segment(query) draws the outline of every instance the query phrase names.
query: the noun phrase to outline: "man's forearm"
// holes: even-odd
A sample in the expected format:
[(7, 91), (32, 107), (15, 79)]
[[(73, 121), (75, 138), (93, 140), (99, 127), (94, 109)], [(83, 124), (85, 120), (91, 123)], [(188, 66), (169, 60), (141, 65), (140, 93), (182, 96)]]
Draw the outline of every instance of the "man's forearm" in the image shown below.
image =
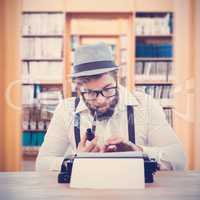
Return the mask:
[(36, 171), (59, 171), (61, 167), (62, 162), (64, 158), (64, 157), (48, 156), (38, 156), (36, 162)]
[(143, 148), (143, 152), (147, 154), (149, 157), (154, 158), (155, 158), (159, 165), (161, 170), (184, 170), (186, 161), (186, 158), (183, 152), (183, 151), (182, 147), (178, 144), (173, 144), (171, 145), (160, 147), (142, 146), (141, 147)]

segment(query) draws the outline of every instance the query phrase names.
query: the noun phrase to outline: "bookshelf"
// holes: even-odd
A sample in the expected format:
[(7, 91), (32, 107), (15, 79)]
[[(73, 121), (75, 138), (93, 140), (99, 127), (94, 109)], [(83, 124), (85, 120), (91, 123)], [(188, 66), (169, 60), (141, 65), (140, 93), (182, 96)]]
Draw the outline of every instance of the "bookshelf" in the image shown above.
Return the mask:
[(165, 112), (167, 121), (173, 126), (173, 61), (173, 14), (169, 12), (136, 12), (134, 20), (134, 35), (136, 43), (135, 58), (135, 67), (134, 71), (135, 81), (135, 89), (146, 93), (154, 97), (163, 108), (164, 112)]
[[(172, 62), (173, 64), (172, 47), (173, 34), (172, 25), (172, 13), (166, 12), (136, 12), (135, 15), (123, 13), (119, 14), (111, 13), (106, 13), (107, 17), (102, 13), (67, 13), (64, 22), (60, 12), (34, 12), (23, 13), (24, 19), (23, 35), (22, 36), (24, 48), (29, 45), (29, 50), (23, 56), (24, 85), (31, 90), (32, 96), (37, 96), (36, 91), (42, 90), (40, 85), (62, 84), (62, 67), (60, 66), (58, 71), (58, 65), (64, 61), (64, 68), (65, 78), (62, 90), (65, 96), (72, 96), (76, 95), (76, 89), (71, 80), (67, 78), (71, 71), (73, 63), (73, 58), (74, 50), (81, 44), (88, 44), (101, 41), (107, 42), (112, 48), (116, 62), (120, 67), (119, 75), (120, 83), (129, 88), (141, 90), (155, 97), (166, 113), (166, 117), (172, 126), (173, 123), (173, 116), (172, 89), (173, 85), (172, 74)], [(30, 130), (30, 135), (24, 138), (36, 140), (34, 130)], [(42, 46), (45, 50), (45, 44), (52, 44), (46, 47), (50, 52), (43, 52)], [(25, 132), (24, 136), (27, 135), (28, 128), (24, 127)], [(64, 38), (64, 52), (61, 50), (63, 45), (62, 42)], [(58, 51), (51, 51), (55, 46)], [(35, 101), (32, 105), (39, 107)], [(59, 75), (55, 77), (55, 70)], [(134, 64), (135, 63), (135, 69), (131, 69)], [(52, 73), (55, 78), (50, 78)], [(48, 70), (48, 78), (45, 72)], [(107, 28), (102, 30), (102, 26)], [(52, 25), (47, 26), (48, 22)], [(38, 71), (44, 72), (38, 74)], [(133, 57), (134, 51), (136, 55)], [(39, 29), (42, 25), (42, 30)]]
[(22, 29), (22, 98), (23, 113), (22, 122), (22, 135), (23, 155), (26, 157), (34, 157), (37, 155), (39, 147), (42, 143), (47, 129), (55, 108), (61, 99), (63, 99), (63, 75), (64, 69), (63, 50), (64, 14), (61, 12), (54, 11), (48, 12), (34, 12), (23, 12), (22, 15), (23, 22)]

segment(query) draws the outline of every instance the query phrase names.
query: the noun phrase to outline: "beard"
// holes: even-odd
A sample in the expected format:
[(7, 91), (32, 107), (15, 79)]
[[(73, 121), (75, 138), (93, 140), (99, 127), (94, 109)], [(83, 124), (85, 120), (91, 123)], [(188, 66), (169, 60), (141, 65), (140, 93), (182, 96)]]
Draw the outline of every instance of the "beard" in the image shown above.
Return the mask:
[(119, 100), (119, 94), (117, 91), (117, 93), (114, 97), (110, 103), (110, 104), (107, 109), (103, 112), (98, 109), (102, 108), (97, 106), (98, 107), (94, 108), (83, 98), (84, 101), (86, 105), (89, 109), (92, 116), (94, 116), (94, 115), (96, 111), (96, 116), (98, 121), (101, 121), (109, 119), (111, 117), (112, 117), (113, 114), (116, 106)]

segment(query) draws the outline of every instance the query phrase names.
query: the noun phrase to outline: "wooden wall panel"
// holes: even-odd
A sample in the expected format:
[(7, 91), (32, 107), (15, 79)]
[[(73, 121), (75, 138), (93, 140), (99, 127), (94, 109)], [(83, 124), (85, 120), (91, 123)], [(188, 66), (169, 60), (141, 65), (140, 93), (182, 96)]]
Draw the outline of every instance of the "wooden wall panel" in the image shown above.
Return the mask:
[(83, 0), (65, 0), (65, 8), (66, 12), (120, 12), (118, 13), (125, 12), (132, 12), (134, 9), (134, 0), (84, 0), (84, 3)]
[(1, 133), (0, 138), (0, 148), (1, 152), (0, 163), (4, 163), (0, 165), (0, 170), (7, 171), (15, 171), (20, 170), (21, 154), (21, 131), (20, 127), (21, 121), (21, 112), (17, 109), (11, 106), (14, 105), (20, 106), (21, 102), (20, 95), (20, 90), (21, 86), (19, 84), (13, 87), (9, 96), (12, 103), (6, 99), (6, 93), (13, 82), (20, 79), (21, 75), (20, 70), (20, 37), (21, 23), (20, 25), (21, 17), (21, 1), (5, 0), (1, 2), (1, 8), (0, 17), (3, 22), (0, 28), (0, 35), (1, 41), (3, 38), (3, 43), (0, 47), (0, 52), (1, 76), (0, 83), (1, 87), (0, 90), (1, 94), (0, 99), (1, 106), (0, 115), (1, 123), (0, 129)]
[(5, 161), (4, 154), (4, 133), (3, 129), (4, 121), (4, 102), (3, 98), (4, 92), (3, 94), (4, 84), (4, 48), (4, 36), (5, 38), (4, 29), (5, 25), (4, 22), (5, 18), (4, 13), (4, 1), (1, 2), (0, 11), (0, 22), (1, 26), (0, 27), (0, 171), (4, 169), (4, 159)]
[(39, 0), (38, 2), (34, 0), (22, 0), (22, 10), (25, 11), (37, 11), (35, 12), (50, 11), (59, 12), (63, 11), (64, 5), (65, 0)]
[(175, 12), (175, 21), (174, 44), (174, 62), (175, 70), (174, 68), (175, 80), (175, 92), (174, 90), (175, 98), (175, 129), (177, 134), (183, 143), (187, 156), (188, 162), (188, 166), (191, 170), (194, 166), (193, 164), (194, 158), (194, 154), (193, 150), (194, 144), (194, 112), (195, 108), (194, 95), (194, 88), (192, 83), (194, 82), (194, 74), (192, 44), (192, 39), (191, 41), (192, 35), (192, 17), (191, 19), (192, 14), (191, 3), (189, 0), (185, 0), (181, 1), (177, 0), (174, 2), (175, 8), (174, 6)]
[(172, 12), (173, 10), (174, 0), (163, 0), (165, 1), (161, 0), (134, 0), (135, 2), (135, 11), (140, 12)]
[(134, 27), (133, 22), (134, 24), (134, 18), (131, 14), (128, 19), (128, 25), (127, 40), (128, 42), (127, 55), (128, 53), (127, 58), (128, 58), (127, 63), (127, 77), (126, 84), (127, 88), (131, 91), (133, 91), (135, 81), (134, 78), (134, 66), (133, 68), (135, 61), (135, 46)]
[(195, 67), (195, 105), (196, 109), (195, 116), (195, 134), (194, 141), (195, 139), (194, 148), (194, 169), (196, 169), (200, 170), (200, 36), (199, 38), (200, 34), (200, 2), (199, 0), (195, 0), (194, 3), (193, 9), (194, 13), (194, 22), (195, 30), (194, 45), (195, 43), (194, 49), (196, 50), (195, 53), (195, 63), (194, 61)]
[(59, 11), (76, 13), (79, 12), (85, 13), (89, 12), (99, 12), (103, 13), (108, 12), (119, 12), (117, 13), (130, 12), (138, 11), (142, 12), (146, 11), (150, 12), (173, 11), (173, 0), (118, 0), (51, 0), (51, 2), (48, 0), (40, 0), (40, 3), (36, 3), (35, 0), (23, 0), (23, 11), (37, 11), (35, 12), (44, 11)]
[(128, 26), (127, 19), (129, 15), (127, 14), (109, 14), (105, 15), (101, 13), (97, 14), (93, 13), (94, 14), (89, 13), (85, 14), (79, 14), (72, 14), (71, 25), (71, 34), (86, 35), (118, 35), (123, 33), (125, 34), (129, 31)]

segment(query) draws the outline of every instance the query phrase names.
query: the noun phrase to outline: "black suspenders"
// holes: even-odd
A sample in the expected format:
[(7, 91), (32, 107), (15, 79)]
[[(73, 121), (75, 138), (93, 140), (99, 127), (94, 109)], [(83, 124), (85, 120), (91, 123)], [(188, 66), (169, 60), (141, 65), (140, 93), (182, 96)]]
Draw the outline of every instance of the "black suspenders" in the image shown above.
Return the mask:
[[(134, 114), (134, 110), (133, 106), (128, 105), (127, 108), (127, 115), (128, 127), (129, 141), (135, 144), (135, 129)], [(76, 145), (77, 148), (80, 141), (80, 114), (78, 113), (76, 113), (74, 119), (74, 133)], [(75, 107), (74, 111), (76, 111), (76, 109), (80, 100), (80, 98), (78, 97), (76, 97), (75, 102)]]
[(133, 106), (128, 105), (127, 108), (127, 113), (128, 127), (129, 141), (135, 144), (135, 127), (134, 114), (134, 110)]
[[(75, 137), (76, 147), (77, 148), (80, 141), (80, 113), (75, 113), (74, 122), (74, 133)], [(74, 112), (75, 112), (77, 107), (80, 100), (80, 98), (78, 97), (76, 97), (75, 100)]]

